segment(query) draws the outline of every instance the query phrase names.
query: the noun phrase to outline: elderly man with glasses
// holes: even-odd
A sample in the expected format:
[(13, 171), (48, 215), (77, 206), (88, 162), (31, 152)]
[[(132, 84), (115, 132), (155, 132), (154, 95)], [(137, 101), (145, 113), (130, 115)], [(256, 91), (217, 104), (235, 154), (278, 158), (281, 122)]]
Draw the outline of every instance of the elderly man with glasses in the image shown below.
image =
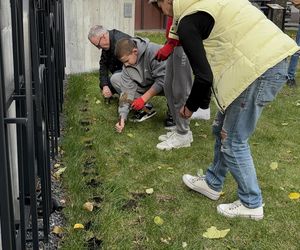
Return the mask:
[(99, 78), (100, 82), (99, 86), (102, 91), (102, 95), (106, 98), (110, 98), (116, 91), (111, 84), (110, 79), (111, 75), (121, 71), (123, 64), (114, 56), (115, 45), (117, 41), (123, 38), (129, 38), (131, 36), (116, 29), (108, 30), (101, 25), (94, 25), (90, 30), (88, 36), (89, 41), (96, 47), (99, 49), (102, 49), (101, 57), (99, 63), (100, 67), (99, 72)]

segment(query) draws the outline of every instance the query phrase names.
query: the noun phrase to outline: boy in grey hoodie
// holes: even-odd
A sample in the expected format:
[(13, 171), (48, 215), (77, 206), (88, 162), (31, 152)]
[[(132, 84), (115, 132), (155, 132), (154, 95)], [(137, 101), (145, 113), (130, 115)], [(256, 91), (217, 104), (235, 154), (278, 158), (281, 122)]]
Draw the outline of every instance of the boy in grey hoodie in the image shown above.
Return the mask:
[(112, 85), (117, 91), (119, 93), (126, 95), (127, 100), (132, 100), (133, 103), (121, 101), (118, 110), (120, 119), (115, 126), (116, 129), (119, 133), (123, 131), (128, 114), (131, 107), (135, 110), (142, 110), (147, 102), (154, 96), (159, 94), (163, 94), (164, 79), (165, 73), (165, 61), (160, 62), (155, 59), (155, 55), (157, 51), (162, 46), (151, 42), (147, 39), (137, 37), (135, 38), (125, 38), (118, 41), (116, 45), (115, 52), (116, 56), (123, 64), (122, 73), (114, 74), (111, 80)]

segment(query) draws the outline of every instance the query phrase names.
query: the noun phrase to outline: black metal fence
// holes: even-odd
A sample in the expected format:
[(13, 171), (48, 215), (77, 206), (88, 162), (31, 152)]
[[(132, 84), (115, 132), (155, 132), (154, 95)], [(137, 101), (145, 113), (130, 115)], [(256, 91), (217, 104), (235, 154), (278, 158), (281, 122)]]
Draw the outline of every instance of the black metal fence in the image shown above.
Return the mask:
[[(2, 37), (0, 32), (0, 161), (0, 214), (2, 249), (8, 250), (13, 249), (25, 249), (29, 246), (33, 249), (39, 249), (39, 241), (47, 242), (50, 229), (49, 218), (52, 208), (51, 185), (51, 160), (58, 154), (58, 139), (60, 135), (60, 113), (62, 109), (63, 97), (63, 89), (65, 62), (64, 27), (63, 0), (10, 0), (12, 36), (13, 66), (13, 83), (5, 82), (5, 74), (4, 65)], [(17, 154), (17, 164), (12, 164), (9, 144), (13, 143)], [(16, 139), (16, 143), (11, 142), (11, 136), (7, 128), (13, 124), (16, 126), (14, 132)], [(11, 178), (11, 172), (14, 167), (19, 175), (17, 180)], [(18, 196), (14, 197), (12, 190), (18, 188)], [(14, 110), (15, 117), (7, 114), (10, 109)]]

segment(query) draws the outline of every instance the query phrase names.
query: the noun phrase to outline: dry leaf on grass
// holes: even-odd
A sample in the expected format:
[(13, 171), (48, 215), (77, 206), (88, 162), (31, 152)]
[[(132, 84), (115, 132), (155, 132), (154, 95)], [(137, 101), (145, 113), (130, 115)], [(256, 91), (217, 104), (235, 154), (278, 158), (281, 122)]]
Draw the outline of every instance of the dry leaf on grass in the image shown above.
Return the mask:
[(52, 231), (53, 233), (58, 235), (59, 234), (63, 233), (63, 229), (62, 228), (58, 226), (54, 226), (53, 230)]
[(61, 168), (52, 175), (57, 179), (59, 179), (61, 175), (66, 169), (66, 167), (62, 168)]
[(155, 216), (154, 219), (154, 223), (158, 225), (162, 225), (164, 222), (164, 221), (161, 217), (157, 216)]
[(76, 223), (73, 228), (76, 229), (84, 229), (84, 225), (80, 223)]
[(93, 203), (91, 202), (86, 202), (85, 204), (84, 202), (83, 208), (88, 211), (92, 212), (94, 207)]
[(60, 163), (55, 163), (54, 166), (54, 168), (59, 168), (60, 167)]
[(144, 191), (148, 194), (152, 194), (154, 191), (154, 189), (153, 188), (149, 188)]
[(170, 237), (164, 238), (161, 237), (160, 240), (162, 243), (169, 245), (170, 243), (171, 238)]
[(278, 167), (278, 162), (272, 162), (270, 165), (270, 167), (272, 170), (276, 170)]
[(231, 229), (219, 230), (214, 226), (211, 226), (211, 227), (207, 229), (207, 231), (203, 233), (203, 237), (207, 238), (212, 239), (224, 238), (228, 233), (230, 230)]
[(300, 197), (300, 193), (296, 192), (293, 192), (288, 195), (291, 200), (298, 200)]

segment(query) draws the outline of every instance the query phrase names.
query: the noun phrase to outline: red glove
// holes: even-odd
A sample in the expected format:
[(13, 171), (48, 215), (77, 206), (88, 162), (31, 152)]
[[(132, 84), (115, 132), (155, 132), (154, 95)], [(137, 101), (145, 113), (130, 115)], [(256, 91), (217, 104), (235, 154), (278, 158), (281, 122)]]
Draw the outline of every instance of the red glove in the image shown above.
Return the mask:
[(140, 98), (135, 99), (132, 103), (131, 105), (134, 110), (140, 110), (144, 108), (145, 103), (143, 99), (141, 98), (143, 97), (138, 97)]
[(170, 43), (166, 43), (162, 48), (158, 50), (155, 56), (155, 59), (159, 61), (163, 61), (167, 59), (173, 51), (174, 49), (174, 45)]

